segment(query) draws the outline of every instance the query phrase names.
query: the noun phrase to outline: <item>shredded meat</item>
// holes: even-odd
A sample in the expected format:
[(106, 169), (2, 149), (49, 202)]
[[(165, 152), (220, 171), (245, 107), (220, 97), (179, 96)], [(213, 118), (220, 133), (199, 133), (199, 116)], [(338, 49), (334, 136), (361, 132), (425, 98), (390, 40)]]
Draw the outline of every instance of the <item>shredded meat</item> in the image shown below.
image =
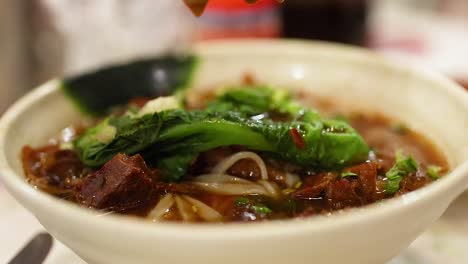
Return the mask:
[(99, 170), (92, 175), (88, 177), (80, 184), (76, 187), (76, 199), (82, 204), (89, 207), (100, 209), (106, 209), (121, 212), (123, 212), (140, 207), (149, 201), (154, 193), (152, 173), (148, 168), (140, 155), (129, 157), (123, 154), (118, 154), (113, 159), (108, 162)]

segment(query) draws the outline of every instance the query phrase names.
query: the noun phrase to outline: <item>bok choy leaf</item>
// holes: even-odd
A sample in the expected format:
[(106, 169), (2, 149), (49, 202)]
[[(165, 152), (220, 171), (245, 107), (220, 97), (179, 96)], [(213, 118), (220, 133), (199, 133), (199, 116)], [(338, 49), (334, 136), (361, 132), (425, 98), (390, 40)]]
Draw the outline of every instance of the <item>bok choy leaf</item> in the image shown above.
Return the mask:
[(93, 116), (106, 114), (111, 107), (127, 103), (131, 99), (138, 97), (145, 97), (152, 98), (162, 96), (173, 95), (179, 93), (189, 86), (197, 61), (196, 57), (192, 56), (184, 57), (167, 56), (163, 57), (141, 60), (125, 64), (108, 67), (89, 73), (65, 79), (62, 83), (61, 87), (62, 91), (66, 94), (83, 113)]
[[(118, 153), (125, 153), (131, 155), (139, 152), (150, 162), (154, 162), (162, 167), (167, 180), (176, 181), (182, 177), (193, 159), (198, 153), (221, 146), (240, 145), (252, 150), (266, 152), (283, 159), (305, 166), (315, 166), (327, 168), (337, 168), (365, 160), (368, 153), (368, 146), (354, 129), (344, 122), (332, 120), (326, 121), (321, 120), (282, 122), (274, 122), (268, 119), (259, 121), (245, 117), (245, 113), (232, 111), (222, 112), (209, 110), (201, 111), (169, 110), (155, 113), (136, 118), (126, 116), (110, 118), (105, 122), (110, 125), (115, 127), (115, 136), (109, 143), (96, 140), (97, 127), (87, 130), (85, 134), (76, 140), (74, 146), (82, 161), (89, 166), (97, 167), (102, 165)], [(301, 149), (297, 147), (289, 132), (292, 129), (296, 129), (304, 141), (305, 147)]]

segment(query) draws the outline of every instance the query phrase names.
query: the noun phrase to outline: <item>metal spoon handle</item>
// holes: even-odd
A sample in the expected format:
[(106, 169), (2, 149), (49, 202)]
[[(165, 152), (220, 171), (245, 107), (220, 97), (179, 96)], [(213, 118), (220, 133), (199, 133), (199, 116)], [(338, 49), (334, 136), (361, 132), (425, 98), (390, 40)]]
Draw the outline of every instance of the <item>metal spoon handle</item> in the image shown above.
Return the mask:
[(51, 236), (47, 233), (39, 233), (32, 239), (19, 251), (15, 257), (8, 262), (8, 264), (42, 264), (49, 252), (53, 244), (53, 240)]

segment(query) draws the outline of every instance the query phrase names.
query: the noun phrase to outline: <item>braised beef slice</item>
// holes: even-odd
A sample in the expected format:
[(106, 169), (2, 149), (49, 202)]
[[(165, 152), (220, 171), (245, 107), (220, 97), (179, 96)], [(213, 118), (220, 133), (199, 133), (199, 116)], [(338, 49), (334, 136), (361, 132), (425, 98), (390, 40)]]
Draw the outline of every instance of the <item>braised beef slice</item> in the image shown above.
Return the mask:
[(358, 175), (357, 179), (352, 177), (338, 180), (328, 186), (325, 196), (328, 200), (330, 207), (334, 209), (343, 209), (343, 208), (360, 206), (374, 202), (376, 198), (377, 165), (371, 162), (367, 162), (346, 169), (345, 171), (349, 171)]
[(360, 188), (365, 198), (371, 202), (374, 200), (374, 196), (376, 192), (376, 188), (377, 172), (378, 164), (371, 162), (367, 162), (349, 168), (345, 170), (357, 174), (361, 186)]
[[(328, 202), (328, 207), (331, 209), (341, 209), (349, 207), (359, 206), (373, 202), (376, 198), (377, 172), (378, 165), (375, 163), (367, 162), (345, 169), (344, 171), (355, 173), (358, 177), (353, 177), (342, 179), (339, 178), (337, 173), (329, 172), (320, 173), (313, 175), (303, 177), (303, 183), (300, 189), (299, 189), (291, 195), (292, 198), (298, 200), (314, 200), (318, 198), (325, 198)], [(317, 213), (315, 209), (310, 212), (313, 213)]]
[(143, 206), (150, 201), (154, 191), (152, 174), (151, 170), (147, 167), (142, 157), (138, 155), (130, 157), (123, 154), (118, 154), (113, 159), (108, 162), (99, 170), (92, 175), (86, 178), (76, 189), (76, 199), (82, 204), (89, 207), (100, 209), (106, 209), (119, 212), (123, 212)]
[(366, 204), (360, 192), (360, 185), (357, 180), (344, 179), (340, 179), (330, 184), (327, 189), (325, 197), (328, 199), (329, 207), (333, 210), (343, 209), (349, 207), (360, 206)]
[(336, 173), (326, 172), (328, 173), (320, 173), (315, 175), (311, 175), (304, 178), (301, 188), (292, 194), (292, 198), (297, 199), (307, 200), (311, 199), (316, 198), (322, 195), (331, 183), (337, 177)]

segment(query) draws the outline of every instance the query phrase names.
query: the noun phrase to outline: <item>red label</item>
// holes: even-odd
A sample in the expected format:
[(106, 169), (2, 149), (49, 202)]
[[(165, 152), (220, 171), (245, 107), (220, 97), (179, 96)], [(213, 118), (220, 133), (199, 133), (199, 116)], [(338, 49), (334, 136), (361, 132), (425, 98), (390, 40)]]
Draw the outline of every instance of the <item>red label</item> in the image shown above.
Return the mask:
[(210, 0), (207, 5), (207, 9), (220, 9), (232, 11), (236, 11), (248, 9), (260, 9), (266, 7), (270, 7), (278, 4), (277, 3), (277, 2), (273, 0), (259, 0), (257, 3), (253, 4), (249, 4), (244, 0)]

